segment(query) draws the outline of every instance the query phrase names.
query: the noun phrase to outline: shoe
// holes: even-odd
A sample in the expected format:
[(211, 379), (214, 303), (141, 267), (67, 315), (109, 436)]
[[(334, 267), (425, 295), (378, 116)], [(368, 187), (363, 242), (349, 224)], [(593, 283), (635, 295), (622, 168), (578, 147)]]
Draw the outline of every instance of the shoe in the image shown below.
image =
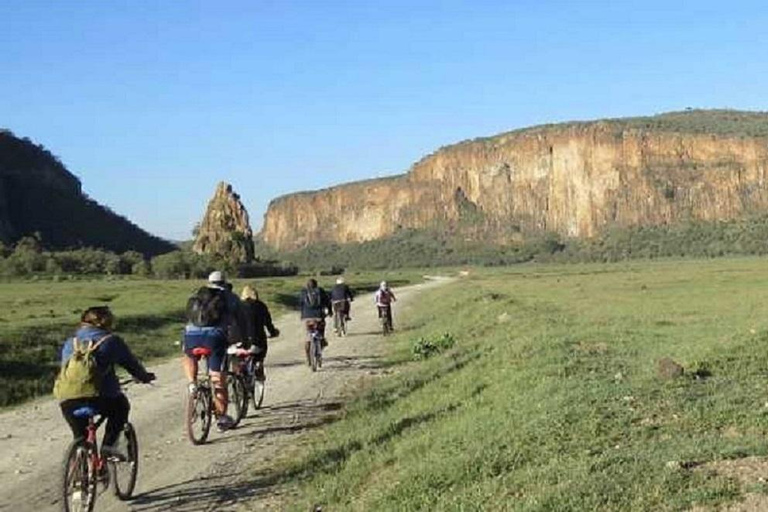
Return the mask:
[(112, 461), (117, 461), (121, 462), (127, 460), (127, 456), (114, 446), (106, 445), (102, 445), (101, 450), (101, 456), (106, 459)]
[(217, 420), (217, 429), (220, 433), (225, 432), (233, 427), (235, 421), (228, 415), (224, 414), (219, 416)]
[(347, 322), (351, 321), (352, 319), (351, 317), (347, 316), (345, 320)]
[(197, 389), (197, 384), (194, 382), (190, 382), (188, 385), (188, 392), (190, 396), (195, 397), (197, 393), (198, 387)]
[(255, 374), (255, 379), (260, 382), (264, 382), (266, 379), (264, 369), (263, 367), (260, 367), (256, 369)]
[(101, 468), (97, 472), (96, 477), (98, 481), (106, 485), (108, 485), (110, 477), (107, 464), (103, 464)]

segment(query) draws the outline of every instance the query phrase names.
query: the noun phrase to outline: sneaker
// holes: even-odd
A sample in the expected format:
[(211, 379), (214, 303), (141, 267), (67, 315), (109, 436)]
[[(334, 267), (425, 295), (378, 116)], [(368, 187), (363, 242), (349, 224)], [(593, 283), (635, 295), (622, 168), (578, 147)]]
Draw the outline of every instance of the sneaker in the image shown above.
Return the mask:
[(107, 464), (103, 464), (101, 468), (97, 472), (96, 477), (98, 481), (106, 485), (109, 483), (110, 478)]
[(197, 384), (194, 382), (190, 382), (188, 385), (188, 391), (189, 395), (193, 397), (196, 396), (197, 392)]
[(217, 420), (217, 429), (220, 433), (228, 430), (232, 428), (234, 424), (234, 420), (228, 415), (224, 414), (219, 416)]
[(127, 457), (117, 448), (113, 446), (107, 445), (102, 445), (101, 450), (101, 456), (106, 459), (112, 461), (119, 461), (121, 462), (127, 460)]
[(349, 316), (348, 315), (345, 319), (346, 322), (348, 322), (352, 320), (353, 319)]

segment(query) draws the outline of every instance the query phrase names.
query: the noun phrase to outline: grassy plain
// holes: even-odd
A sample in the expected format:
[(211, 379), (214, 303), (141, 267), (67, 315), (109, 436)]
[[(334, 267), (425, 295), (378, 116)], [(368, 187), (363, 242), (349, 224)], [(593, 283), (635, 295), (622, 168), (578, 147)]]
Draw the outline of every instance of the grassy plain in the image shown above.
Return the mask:
[[(312, 435), (305, 456), (286, 461), (265, 479), (299, 486), (291, 509), (302, 510), (319, 502), (329, 510), (416, 510), (631, 511), (706, 510), (749, 496), (763, 507), (768, 501), (768, 440), (768, 259), (643, 262), (603, 265), (529, 266), (476, 272), (454, 284), (430, 292), (413, 310), (397, 312), (404, 329), (393, 338), (395, 377), (379, 382), (352, 403), (341, 420)], [(417, 338), (439, 336), (447, 331), (457, 340), (455, 348), (418, 363), (411, 361), (411, 345)], [(656, 373), (658, 359), (670, 357), (686, 368), (684, 376), (664, 381)], [(742, 464), (757, 471), (724, 471)]]
[[(58, 365), (58, 355), (64, 339), (73, 333), (83, 309), (93, 305), (109, 304), (117, 318), (117, 333), (123, 336), (137, 355), (144, 361), (170, 356), (178, 352), (177, 342), (184, 322), (184, 308), (188, 297), (204, 281), (163, 280), (149, 279), (113, 280), (95, 278), (90, 280), (66, 281), (39, 280), (10, 282), (0, 285), (0, 407), (18, 403), (33, 397), (50, 394)], [(247, 283), (253, 283), (275, 316), (295, 308), (298, 292), (308, 277), (289, 277), (233, 281), (237, 292)], [(360, 292), (374, 290), (381, 279), (385, 278), (400, 286), (419, 279), (420, 272), (412, 270), (398, 272), (354, 273), (346, 278), (352, 287)], [(320, 277), (319, 284), (329, 290), (336, 277)]]

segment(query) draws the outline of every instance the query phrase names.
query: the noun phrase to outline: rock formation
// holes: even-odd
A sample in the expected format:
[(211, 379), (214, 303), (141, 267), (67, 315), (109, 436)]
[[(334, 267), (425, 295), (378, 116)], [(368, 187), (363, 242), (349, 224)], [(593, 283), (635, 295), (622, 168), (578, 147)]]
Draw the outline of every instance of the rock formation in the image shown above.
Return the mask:
[(233, 192), (231, 184), (219, 183), (213, 196), (209, 203), (204, 217), (198, 227), (193, 249), (196, 253), (216, 255), (237, 263), (244, 263), (251, 262), (254, 257), (253, 233), (249, 221), (249, 216), (238, 195)]
[(134, 250), (150, 256), (174, 250), (174, 245), (144, 231), (134, 224), (83, 194), (80, 181), (50, 152), (26, 138), (19, 138), (7, 130), (0, 130), (0, 242), (12, 244), (22, 237), (40, 233), (44, 247), (51, 249), (87, 247), (99, 248), (119, 253)]
[(502, 242), (534, 232), (550, 231), (573, 237), (594, 236), (605, 228), (663, 224), (694, 219), (708, 220), (725, 219), (768, 211), (768, 114), (721, 111), (695, 111), (658, 116), (545, 126), (526, 129), (445, 147), (417, 162), (405, 175), (344, 185), (320, 191), (294, 194), (275, 199), (268, 207), (261, 236), (265, 243), (279, 249), (292, 249), (319, 242), (355, 242), (387, 237), (400, 229), (471, 225), (482, 229), (483, 236)]

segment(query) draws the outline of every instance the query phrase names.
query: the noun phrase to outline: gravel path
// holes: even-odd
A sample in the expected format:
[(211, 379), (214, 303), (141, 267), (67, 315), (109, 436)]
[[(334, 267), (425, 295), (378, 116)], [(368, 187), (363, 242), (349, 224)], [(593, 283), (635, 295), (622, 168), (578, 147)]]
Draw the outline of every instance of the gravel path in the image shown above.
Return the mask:
[[(254, 485), (248, 472), (257, 462), (262, 465), (288, 446), (299, 433), (329, 421), (342, 406), (344, 400), (366, 375), (377, 372), (377, 360), (384, 350), (371, 296), (360, 296), (353, 304), (353, 317), (348, 338), (337, 339), (328, 328), (330, 345), (325, 353), (323, 369), (313, 374), (303, 361), (303, 329), (295, 314), (283, 316), (277, 323), (282, 336), (272, 342), (267, 360), (267, 392), (263, 408), (255, 413), (251, 410), (238, 429), (219, 435), (213, 428), (208, 444), (193, 447), (184, 435), (183, 414), (185, 381), (178, 360), (170, 361), (151, 368), (159, 377), (155, 386), (130, 385), (127, 393), (132, 404), (131, 421), (137, 428), (141, 453), (138, 485), (132, 502), (118, 502), (109, 491), (99, 495), (96, 510), (135, 511), (174, 510), (186, 511), (272, 508), (277, 502), (268, 487)], [(61, 460), (71, 436), (54, 399), (41, 399), (27, 405), (0, 413), (0, 511), (58, 510), (58, 486)], [(433, 278), (424, 283), (399, 289), (395, 312), (404, 311), (419, 291), (445, 283), (446, 278)]]

